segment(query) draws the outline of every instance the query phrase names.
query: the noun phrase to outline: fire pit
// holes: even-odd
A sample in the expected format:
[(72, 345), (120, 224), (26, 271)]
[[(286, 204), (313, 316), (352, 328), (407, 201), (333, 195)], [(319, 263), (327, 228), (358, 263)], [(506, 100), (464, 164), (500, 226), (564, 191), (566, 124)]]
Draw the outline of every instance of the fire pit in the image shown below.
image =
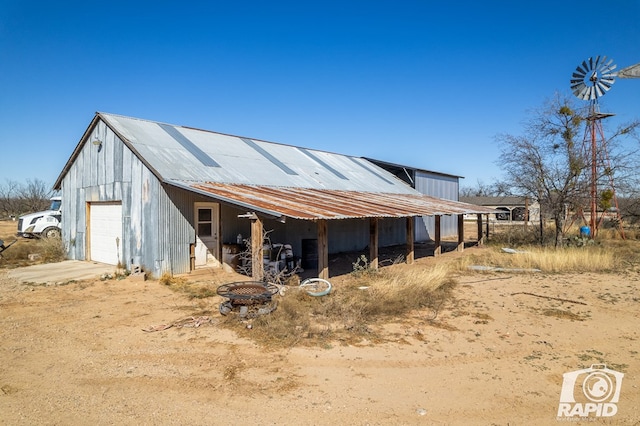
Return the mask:
[[(274, 310), (277, 305), (274, 301), (272, 304), (272, 296), (276, 294), (279, 290), (277, 285), (255, 281), (237, 282), (222, 285), (217, 288), (217, 294), (221, 296), (230, 299), (220, 304), (220, 313), (226, 315), (234, 309), (239, 307), (241, 317), (260, 315), (268, 313)], [(249, 307), (253, 308), (250, 313)]]
[(236, 282), (222, 285), (217, 288), (217, 294), (221, 296), (229, 299), (232, 304), (247, 305), (262, 303), (270, 301), (272, 296), (279, 291), (277, 285), (254, 281), (250, 281), (248, 282)]

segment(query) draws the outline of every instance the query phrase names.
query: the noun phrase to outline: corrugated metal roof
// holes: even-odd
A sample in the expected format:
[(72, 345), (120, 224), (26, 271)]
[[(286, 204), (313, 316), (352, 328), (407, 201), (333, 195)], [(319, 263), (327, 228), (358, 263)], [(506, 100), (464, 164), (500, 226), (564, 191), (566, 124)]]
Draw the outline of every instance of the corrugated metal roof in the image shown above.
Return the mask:
[(403, 217), (476, 213), (493, 213), (493, 209), (423, 195), (386, 170), (363, 158), (304, 148), (111, 114), (97, 113), (56, 182), (57, 189), (96, 124), (100, 119), (132, 150), (160, 181), (230, 203), (243, 208), (275, 217), (285, 217), (308, 220), (377, 217)]
[(392, 174), (363, 158), (349, 156), (208, 131), (103, 113), (97, 114), (125, 143), (129, 145), (158, 176), (163, 181), (174, 180), (269, 186), (376, 192), (403, 193), (410, 194), (413, 190)]
[(276, 217), (284, 217), (307, 220), (360, 218), (373, 217), (407, 217), (427, 215), (443, 215), (477, 213), (494, 213), (493, 209), (427, 196), (419, 193), (407, 194), (300, 188), (290, 188), (208, 182), (188, 182), (172, 181), (171, 184), (207, 195), (226, 202), (245, 207), (250, 211), (261, 212)]

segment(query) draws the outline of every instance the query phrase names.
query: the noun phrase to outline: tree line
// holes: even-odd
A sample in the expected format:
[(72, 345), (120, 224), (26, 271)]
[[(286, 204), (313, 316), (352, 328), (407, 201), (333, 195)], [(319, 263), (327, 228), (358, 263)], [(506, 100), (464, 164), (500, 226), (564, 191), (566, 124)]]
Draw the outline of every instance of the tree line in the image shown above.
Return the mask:
[(50, 185), (39, 179), (29, 179), (25, 182), (20, 182), (7, 179), (4, 183), (0, 183), (0, 218), (5, 219), (22, 215), (27, 213), (45, 210), (49, 207), (50, 202), (49, 199), (54, 193)]

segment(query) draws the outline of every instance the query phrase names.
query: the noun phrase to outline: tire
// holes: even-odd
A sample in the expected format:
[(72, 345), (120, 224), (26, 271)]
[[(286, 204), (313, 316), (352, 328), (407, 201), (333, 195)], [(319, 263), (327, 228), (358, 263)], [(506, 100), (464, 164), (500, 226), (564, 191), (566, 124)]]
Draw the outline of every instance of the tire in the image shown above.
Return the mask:
[(59, 228), (55, 227), (48, 227), (50, 228), (46, 228), (41, 234), (41, 237), (49, 239), (50, 238), (60, 238), (61, 236), (61, 232)]
[(304, 280), (299, 286), (308, 294), (312, 296), (318, 297), (327, 295), (331, 292), (332, 286), (330, 282), (326, 280), (319, 278), (310, 278)]

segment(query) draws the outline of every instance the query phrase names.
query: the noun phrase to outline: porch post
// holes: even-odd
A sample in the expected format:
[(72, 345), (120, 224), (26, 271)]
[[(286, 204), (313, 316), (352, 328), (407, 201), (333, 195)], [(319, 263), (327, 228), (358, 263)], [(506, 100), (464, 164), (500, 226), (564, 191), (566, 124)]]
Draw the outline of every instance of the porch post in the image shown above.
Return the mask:
[(406, 264), (413, 264), (415, 259), (414, 246), (414, 217), (407, 217), (406, 220)]
[(259, 218), (251, 219), (251, 237), (252, 269), (252, 278), (257, 281), (261, 281), (264, 276), (263, 251), (263, 223)]
[(439, 256), (442, 252), (441, 237), (441, 215), (436, 215), (434, 216), (435, 222), (434, 229), (435, 233), (434, 238), (435, 245), (434, 252), (434, 257), (435, 257)]
[(328, 259), (328, 228), (326, 220), (317, 220), (317, 233), (318, 255), (318, 278), (327, 279), (329, 278)]
[(457, 251), (461, 252), (464, 251), (464, 215), (459, 213), (458, 218), (458, 242)]
[(373, 217), (369, 219), (370, 223), (370, 235), (369, 246), (370, 250), (369, 257), (369, 265), (371, 269), (378, 270), (378, 236), (379, 232), (378, 225), (378, 218)]
[(483, 227), (482, 214), (478, 212), (477, 217), (477, 234), (478, 246), (479, 246), (483, 245), (484, 241), (483, 232)]

